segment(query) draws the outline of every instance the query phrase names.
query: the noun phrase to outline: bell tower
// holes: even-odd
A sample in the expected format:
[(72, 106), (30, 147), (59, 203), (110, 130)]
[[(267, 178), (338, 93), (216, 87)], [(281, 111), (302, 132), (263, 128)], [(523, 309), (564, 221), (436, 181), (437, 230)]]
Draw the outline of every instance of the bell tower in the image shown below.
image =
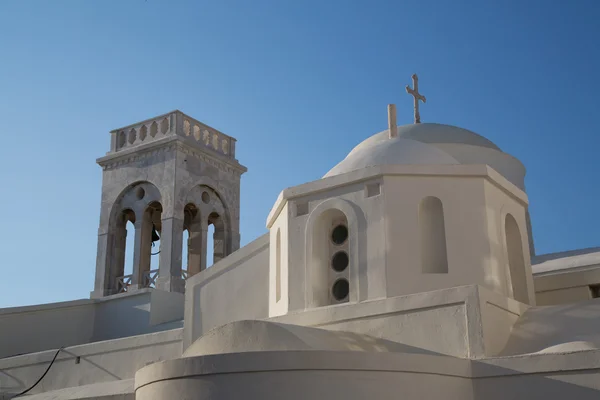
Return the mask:
[[(239, 224), (240, 184), (241, 175), (248, 170), (235, 159), (235, 139), (176, 110), (172, 112), (112, 131), (110, 152), (96, 161), (103, 168), (102, 191), (95, 283), (91, 297), (96, 298), (151, 287), (165, 291), (184, 292), (186, 278), (206, 268), (207, 251), (212, 251), (214, 263), (236, 250), (240, 244)], [(126, 224), (131, 221), (135, 229), (132, 274), (125, 275)], [(208, 227), (214, 225), (213, 248), (207, 249)], [(187, 259), (183, 258), (183, 232), (188, 230)], [(158, 257), (159, 268), (151, 270), (151, 257)], [(153, 246), (160, 237), (160, 248)]]

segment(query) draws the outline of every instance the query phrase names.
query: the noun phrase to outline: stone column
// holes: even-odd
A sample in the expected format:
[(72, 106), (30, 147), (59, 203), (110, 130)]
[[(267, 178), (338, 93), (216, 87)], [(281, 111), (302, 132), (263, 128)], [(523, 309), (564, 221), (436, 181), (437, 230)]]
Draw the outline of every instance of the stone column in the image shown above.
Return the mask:
[(109, 237), (108, 233), (99, 233), (98, 237), (98, 241), (96, 265), (96, 270), (94, 288), (90, 295), (91, 298), (100, 298), (107, 295), (113, 285), (110, 285), (109, 272), (110, 264)]
[(188, 275), (192, 276), (206, 268), (207, 226), (207, 221), (194, 221), (190, 226), (188, 244)]
[(183, 219), (169, 217), (162, 220), (161, 239), (161, 248), (159, 266), (159, 274), (157, 281), (156, 288), (166, 291), (177, 292), (183, 293), (185, 289), (185, 281), (181, 278), (182, 261)]
[(109, 273), (111, 278), (110, 287), (114, 287), (114, 293), (117, 293), (118, 290), (118, 286), (116, 282), (117, 277), (120, 277), (124, 275), (125, 267), (126, 250), (127, 230), (125, 226), (117, 229), (114, 234), (115, 244), (114, 253), (112, 254), (109, 266), (110, 271)]
[(225, 252), (226, 236), (224, 229), (215, 230), (213, 237), (213, 264), (215, 264), (226, 256)]
[(139, 287), (148, 287), (148, 282), (144, 279), (145, 273), (150, 272), (151, 263), (152, 241), (152, 221), (150, 212), (146, 211), (143, 215), (141, 226), (141, 238), (139, 263), (139, 270), (140, 276)]
[(134, 251), (132, 273), (130, 291), (136, 290), (143, 287), (142, 281), (141, 270), (141, 265), (143, 257), (142, 255), (143, 247), (143, 232), (144, 218), (140, 218), (135, 222)]
[(239, 232), (235, 231), (230, 231), (230, 251), (228, 255), (238, 250), (239, 250), (240, 246), (241, 236)]

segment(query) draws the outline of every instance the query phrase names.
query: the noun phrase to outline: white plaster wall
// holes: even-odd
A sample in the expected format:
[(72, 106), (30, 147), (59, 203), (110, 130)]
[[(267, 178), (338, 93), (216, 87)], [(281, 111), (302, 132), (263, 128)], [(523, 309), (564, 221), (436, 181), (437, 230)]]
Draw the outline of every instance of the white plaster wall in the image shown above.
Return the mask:
[(130, 294), (124, 294), (93, 300), (81, 300), (33, 306), (0, 309), (0, 358), (68, 346), (149, 333), (181, 326), (184, 306), (184, 298), (182, 294), (165, 292), (150, 289), (146, 289)]
[(184, 347), (187, 348), (196, 339), (213, 328), (231, 322), (244, 319), (260, 319), (268, 317), (269, 294), (269, 234), (265, 234), (207, 269), (189, 278), (186, 282), (184, 336)]
[[(94, 321), (94, 333), (91, 341), (107, 340), (148, 333), (173, 327), (180, 326), (184, 310), (184, 295), (179, 293), (148, 289), (125, 295), (118, 295), (112, 298), (99, 299), (96, 303)], [(169, 326), (168, 323), (176, 323), (176, 326)]]
[(596, 265), (585, 267), (561, 270), (542, 274), (536, 274), (534, 277), (536, 296), (539, 305), (551, 305), (576, 302), (588, 300), (591, 298), (590, 286), (600, 284), (600, 268)]
[(64, 346), (69, 346), (90, 342), (94, 332), (94, 303), (91, 299), (48, 304), (36, 306), (19, 307), (0, 309), (0, 358)]
[(563, 354), (574, 352), (580, 352), (591, 348), (596, 349), (596, 366), (600, 366), (600, 343), (600, 299), (594, 299), (584, 302), (538, 307), (533, 307), (526, 310), (514, 326), (506, 346), (501, 354), (505, 356), (540, 352), (544, 353)]
[(311, 351), (298, 352), (242, 353), (189, 358), (153, 364), (136, 373), (136, 399), (141, 400), (153, 400), (173, 397), (218, 400), (243, 397), (250, 399), (304, 399), (308, 398), (357, 399), (436, 399), (440, 398), (457, 400), (552, 399), (576, 398), (588, 400), (597, 399), (600, 394), (600, 370), (597, 365), (599, 351), (583, 354), (566, 354), (559, 358), (546, 355), (524, 356), (472, 361), (444, 357), (414, 354)]
[(513, 399), (562, 399), (569, 398), (590, 400), (600, 398), (600, 350), (591, 351), (555, 354), (536, 354), (508, 357), (502, 357), (476, 361), (471, 362), (471, 375), (477, 379), (473, 379), (473, 392), (476, 399), (494, 400)]
[(527, 203), (517, 198), (493, 182), (485, 181), (485, 193), (487, 228), (487, 235), (490, 245), (490, 255), (483, 266), (486, 278), (485, 286), (514, 299), (508, 260), (505, 226), (506, 215), (511, 214), (515, 219), (519, 229), (524, 260), (526, 284), (530, 305), (535, 305), (535, 292), (531, 264), (527, 223)]
[[(269, 316), (285, 315), (288, 311), (289, 301), (289, 249), (294, 243), (290, 243), (289, 230), (289, 226), (290, 210), (289, 203), (286, 203), (276, 220), (269, 230), (269, 238), (270, 242), (269, 249)], [(279, 283), (280, 287), (280, 297), (277, 301), (277, 265), (278, 261), (280, 269)], [(277, 244), (277, 235), (279, 234), (280, 247), (278, 251)]]
[(362, 400), (366, 398), (383, 399), (418, 399), (453, 398), (464, 400), (472, 399), (471, 383), (464, 375), (468, 366), (467, 361), (440, 357), (399, 354), (313, 351), (295, 352), (278, 352), (267, 352), (245, 353), (189, 358), (149, 366), (136, 374), (136, 400), (155, 400), (169, 398), (184, 399), (188, 398), (218, 400), (242, 398), (249, 399), (351, 399)]
[[(384, 176), (385, 226), (386, 230), (385, 241), (388, 250), (387, 261), (387, 274), (388, 296), (396, 296), (476, 283), (485, 285), (486, 281), (483, 267), (489, 258), (490, 246), (486, 229), (486, 208), (483, 183), (484, 179), (479, 177), (427, 176), (398, 176)], [(423, 274), (421, 269), (418, 214), (420, 202), (429, 195), (441, 199), (444, 212), (448, 266), (448, 273)]]
[(482, 333), (480, 327), (479, 299), (476, 286), (466, 286), (456, 288), (363, 302), (342, 304), (318, 308), (299, 313), (294, 313), (270, 319), (271, 321), (339, 331), (346, 331), (364, 334), (401, 343), (412, 348), (416, 351), (431, 352), (461, 357), (476, 356), (483, 356)]
[[(182, 353), (182, 329), (168, 331), (115, 340), (99, 342), (91, 344), (68, 347), (60, 353), (50, 370), (38, 386), (31, 390), (31, 394), (96, 383), (131, 379), (137, 370), (151, 363), (180, 357)], [(41, 377), (55, 354), (54, 350), (0, 359), (0, 392), (13, 393), (18, 393), (30, 387)], [(76, 362), (76, 357), (80, 357), (80, 363)]]
[(520, 317), (529, 307), (529, 306), (499, 294), (479, 285), (478, 290), (480, 304), (479, 306), (481, 317), (481, 325), (484, 348), (485, 348), (484, 355), (488, 357), (495, 356), (502, 353), (506, 346), (511, 334), (513, 327)]
[(580, 286), (546, 291), (536, 292), (536, 299), (537, 305), (542, 306), (556, 305), (560, 304), (573, 303), (590, 300), (591, 298), (591, 292), (589, 286)]

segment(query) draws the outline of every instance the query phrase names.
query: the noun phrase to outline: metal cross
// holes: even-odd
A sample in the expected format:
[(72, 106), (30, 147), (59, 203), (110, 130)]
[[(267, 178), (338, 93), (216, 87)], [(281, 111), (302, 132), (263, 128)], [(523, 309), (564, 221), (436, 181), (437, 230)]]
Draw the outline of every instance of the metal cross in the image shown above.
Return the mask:
[(414, 89), (411, 89), (407, 84), (406, 89), (407, 93), (414, 97), (414, 123), (416, 124), (420, 123), (419, 104), (419, 100), (426, 102), (426, 98), (418, 92), (418, 78), (416, 74), (413, 74), (412, 77), (413, 85)]

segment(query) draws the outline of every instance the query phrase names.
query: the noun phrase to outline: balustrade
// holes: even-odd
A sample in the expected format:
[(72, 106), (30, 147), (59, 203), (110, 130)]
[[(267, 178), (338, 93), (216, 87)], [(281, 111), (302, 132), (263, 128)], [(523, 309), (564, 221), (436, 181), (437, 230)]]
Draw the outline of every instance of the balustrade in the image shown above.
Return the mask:
[(111, 152), (116, 152), (121, 151), (158, 140), (168, 136), (178, 135), (184, 137), (197, 144), (229, 158), (235, 159), (235, 139), (178, 111), (173, 112), (140, 122), (132, 125), (111, 131), (112, 139)]
[[(142, 279), (142, 288), (155, 288), (157, 279), (159, 275), (159, 269), (155, 269), (144, 272)], [(133, 275), (131, 273), (130, 275), (126, 275), (117, 278), (117, 283), (118, 293), (124, 293), (128, 292), (130, 287), (132, 283), (132, 279)], [(182, 269), (181, 274), (181, 278), (186, 281), (188, 277), (188, 272), (186, 269)]]
[(134, 276), (130, 274), (131, 275), (126, 275), (117, 278), (117, 285), (118, 293), (126, 293), (131, 285), (132, 277)]

